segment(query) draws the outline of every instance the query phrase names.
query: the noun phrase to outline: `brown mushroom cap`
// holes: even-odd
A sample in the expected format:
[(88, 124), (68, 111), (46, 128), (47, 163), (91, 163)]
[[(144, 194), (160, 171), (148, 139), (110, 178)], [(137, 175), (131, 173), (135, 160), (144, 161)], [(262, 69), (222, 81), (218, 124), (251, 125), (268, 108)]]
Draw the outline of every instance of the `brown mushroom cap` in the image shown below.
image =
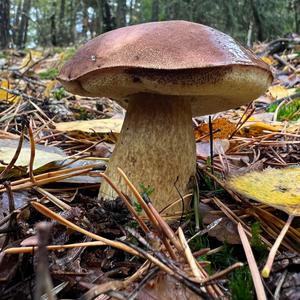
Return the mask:
[(93, 39), (80, 48), (76, 54), (62, 69), (58, 78), (70, 92), (81, 95), (92, 96), (106, 96), (114, 99), (126, 108), (128, 99), (131, 95), (143, 93), (170, 95), (183, 97), (191, 99), (193, 115), (201, 115), (233, 108), (251, 101), (263, 93), (272, 80), (272, 76), (268, 66), (250, 51), (241, 46), (229, 36), (215, 29), (195, 23), (183, 21), (166, 21), (141, 24), (117, 29), (101, 35)]

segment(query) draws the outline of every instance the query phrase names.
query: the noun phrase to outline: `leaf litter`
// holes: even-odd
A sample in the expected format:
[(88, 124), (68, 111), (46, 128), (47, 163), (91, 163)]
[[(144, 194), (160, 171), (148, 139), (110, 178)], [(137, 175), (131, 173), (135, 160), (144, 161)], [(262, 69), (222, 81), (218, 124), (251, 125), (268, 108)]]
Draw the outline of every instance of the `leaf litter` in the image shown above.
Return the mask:
[[(212, 132), (210, 132), (207, 117), (194, 118), (195, 137), (199, 170), (197, 178), (198, 191), (195, 198), (200, 202), (200, 231), (222, 218), (221, 222), (207, 232), (200, 234), (185, 247), (184, 236), (188, 239), (196, 234), (194, 216), (199, 212), (191, 210), (179, 225), (178, 219), (169, 226), (165, 221), (163, 213), (159, 214), (140, 199), (139, 205), (145, 209), (151, 221), (145, 221), (143, 216), (135, 212), (135, 208), (121, 192), (115, 202), (107, 203), (97, 202), (97, 194), (101, 180), (110, 180), (102, 176), (107, 160), (111, 154), (122, 124), (123, 110), (109, 99), (80, 97), (66, 93), (55, 79), (55, 74), (68, 54), (31, 51), (22, 58), (22, 54), (10, 53), (9, 63), (2, 64), (6, 68), (0, 75), (0, 150), (8, 149), (6, 158), (1, 155), (2, 171), (10, 163), (16, 151), (22, 128), (23, 119), (31, 119), (34, 143), (25, 142), (7, 177), (1, 179), (1, 234), (0, 275), (2, 299), (31, 295), (35, 284), (42, 284), (32, 276), (39, 266), (52, 277), (52, 286), (48, 286), (48, 292), (62, 297), (91, 299), (96, 295), (100, 296), (141, 299), (165, 296), (175, 299), (180, 295), (180, 299), (205, 299), (231, 296), (230, 282), (241, 266), (240, 262), (246, 263), (237, 232), (239, 222), (250, 240), (258, 240), (266, 247), (271, 248), (285, 222), (285, 215), (268, 203), (259, 204), (247, 192), (251, 185), (246, 182), (241, 197), (226, 181), (231, 175), (240, 180), (243, 174), (265, 174), (270, 166), (274, 172), (290, 172), (288, 167), (297, 166), (300, 160), (300, 142), (298, 114), (299, 88), (299, 58), (296, 41), (278, 53), (272, 51), (272, 43), (257, 45), (254, 50), (274, 69), (276, 79), (269, 91), (248, 106), (215, 115), (212, 121)], [(295, 217), (293, 223), (281, 245), (270, 276), (266, 282), (270, 293), (290, 295), (293, 300), (299, 295), (299, 250), (300, 246), (299, 218)], [(293, 192), (288, 199), (294, 201), (297, 187), (288, 174), (285, 182), (278, 185), (272, 193), (278, 194)], [(251, 181), (267, 188), (266, 175), (260, 179), (252, 177)], [(48, 264), (39, 258), (39, 252), (48, 253)], [(256, 233), (251, 228), (256, 221), (262, 230)], [(281, 289), (278, 293), (278, 281), (282, 280), (281, 273), (285, 274)], [(34, 147), (35, 153), (32, 169), (29, 167)], [(185, 236), (175, 234), (181, 227)], [(49, 225), (38, 225), (43, 220), (48, 220)], [(260, 269), (266, 261), (257, 261)], [(45, 244), (41, 244), (42, 237), (49, 241)], [(50, 233), (41, 230), (49, 227)], [(257, 185), (254, 191), (262, 190)], [(271, 193), (266, 192), (266, 197), (271, 197)], [(212, 149), (209, 141), (213, 138)], [(23, 252), (27, 254), (10, 254)]]

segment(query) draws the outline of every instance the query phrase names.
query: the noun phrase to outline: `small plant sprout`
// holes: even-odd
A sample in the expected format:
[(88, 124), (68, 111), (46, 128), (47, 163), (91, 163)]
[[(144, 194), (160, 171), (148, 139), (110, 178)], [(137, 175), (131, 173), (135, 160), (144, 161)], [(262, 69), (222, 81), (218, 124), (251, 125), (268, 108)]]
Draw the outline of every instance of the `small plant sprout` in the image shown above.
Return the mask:
[(241, 176), (232, 177), (228, 182), (228, 187), (245, 196), (268, 205), (272, 206), (285, 212), (289, 215), (288, 219), (285, 224), (271, 249), (266, 263), (261, 273), (263, 277), (268, 278), (271, 270), (276, 253), (295, 216), (300, 216), (300, 192), (298, 185), (300, 178), (300, 168), (295, 168), (275, 169), (269, 168), (261, 172), (251, 172)]

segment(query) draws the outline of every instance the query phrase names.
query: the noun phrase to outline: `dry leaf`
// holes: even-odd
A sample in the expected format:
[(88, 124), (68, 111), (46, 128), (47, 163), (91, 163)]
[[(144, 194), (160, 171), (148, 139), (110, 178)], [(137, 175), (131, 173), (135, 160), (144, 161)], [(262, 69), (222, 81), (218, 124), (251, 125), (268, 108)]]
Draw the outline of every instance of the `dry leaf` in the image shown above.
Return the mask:
[(222, 242), (225, 242), (229, 244), (240, 244), (241, 242), (238, 233), (236, 224), (229, 219), (229, 218), (225, 216), (223, 212), (213, 210), (209, 205), (202, 203), (200, 203), (200, 215), (205, 225), (208, 225), (220, 218), (222, 218), (221, 222), (213, 228), (208, 231), (208, 235), (212, 237), (214, 237), (218, 240)]
[(57, 82), (56, 80), (51, 80), (53, 81), (49, 81), (46, 85), (46, 87), (44, 91), (44, 97), (49, 98), (50, 96), (51, 91), (53, 90)]
[(112, 119), (100, 119), (96, 120), (78, 121), (56, 123), (56, 129), (59, 131), (65, 132), (80, 131), (90, 133), (103, 133), (101, 134), (110, 133), (120, 133), (123, 123), (123, 119), (114, 119), (110, 118)]
[[(52, 162), (64, 160), (66, 156), (63, 151), (58, 148), (54, 147), (47, 147), (40, 145), (36, 145), (36, 149), (34, 162), (33, 166), (34, 170), (36, 170)], [(18, 145), (18, 141), (6, 139), (2, 139), (0, 142), (0, 154), (1, 160), (4, 164), (4, 165), (0, 163), (0, 171), (4, 169), (6, 165), (11, 161), (16, 151)], [(31, 154), (30, 145), (28, 142), (24, 142), (21, 151), (15, 164), (15, 166), (22, 167), (26, 169), (29, 163)]]
[[(231, 136), (231, 135), (235, 130), (236, 129), (236, 125), (225, 118), (219, 118), (212, 121), (213, 135), (214, 138), (225, 139), (226, 139)], [(209, 140), (209, 125), (205, 123), (201, 123), (194, 131), (194, 132), (196, 140)]]
[(143, 300), (163, 299), (166, 300), (199, 300), (204, 299), (189, 289), (183, 284), (181, 283), (173, 277), (164, 273), (160, 272), (155, 278), (148, 282), (146, 286), (141, 289), (138, 293), (136, 299)]
[(274, 100), (282, 98), (291, 96), (292, 95), (296, 92), (296, 88), (292, 88), (288, 89), (286, 87), (279, 85), (273, 85), (275, 86), (270, 86), (267, 92), (267, 95), (274, 99)]
[(294, 168), (276, 169), (268, 168), (261, 172), (252, 172), (231, 178), (228, 182), (228, 186), (232, 189), (245, 196), (258, 201), (282, 210), (291, 215), (300, 215), (300, 190), (299, 186), (300, 178), (300, 168), (296, 167)]
[(272, 56), (265, 56), (261, 57), (262, 60), (269, 65), (273, 65), (277, 64), (277, 61), (275, 60), (274, 59)]
[[(10, 102), (17, 102), (20, 98), (20, 97), (7, 92), (4, 90), (0, 89), (0, 100), (4, 100)], [(1, 80), (0, 85), (0, 87), (7, 89), (11, 89), (10, 84), (8, 80)]]
[[(230, 145), (230, 143), (228, 139), (215, 139), (217, 140), (213, 140), (213, 153), (214, 155), (219, 154), (223, 154), (229, 149)], [(210, 156), (210, 143), (208, 142), (199, 142), (197, 143), (196, 144), (196, 150), (197, 156), (200, 156), (206, 158)]]
[(21, 63), (20, 70), (25, 69), (26, 69), (32, 65), (35, 61), (42, 58), (43, 57), (43, 53), (40, 51), (34, 50), (30, 50), (23, 59)]

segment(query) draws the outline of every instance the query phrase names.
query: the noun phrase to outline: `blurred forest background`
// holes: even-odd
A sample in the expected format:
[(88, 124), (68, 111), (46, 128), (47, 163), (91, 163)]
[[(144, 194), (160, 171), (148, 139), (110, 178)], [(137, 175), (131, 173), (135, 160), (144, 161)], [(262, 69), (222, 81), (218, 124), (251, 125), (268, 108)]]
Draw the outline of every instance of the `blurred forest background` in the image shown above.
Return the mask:
[(116, 28), (139, 23), (162, 20), (182, 19), (197, 22), (211, 26), (229, 34), (244, 44), (251, 46), (253, 41), (266, 41), (279, 37), (283, 37), (291, 33), (300, 31), (300, 0), (160, 0), (48, 0), (0, 0), (0, 48), (14, 47), (19, 48), (42, 46), (49, 47), (68, 46), (81, 43), (102, 33)]

